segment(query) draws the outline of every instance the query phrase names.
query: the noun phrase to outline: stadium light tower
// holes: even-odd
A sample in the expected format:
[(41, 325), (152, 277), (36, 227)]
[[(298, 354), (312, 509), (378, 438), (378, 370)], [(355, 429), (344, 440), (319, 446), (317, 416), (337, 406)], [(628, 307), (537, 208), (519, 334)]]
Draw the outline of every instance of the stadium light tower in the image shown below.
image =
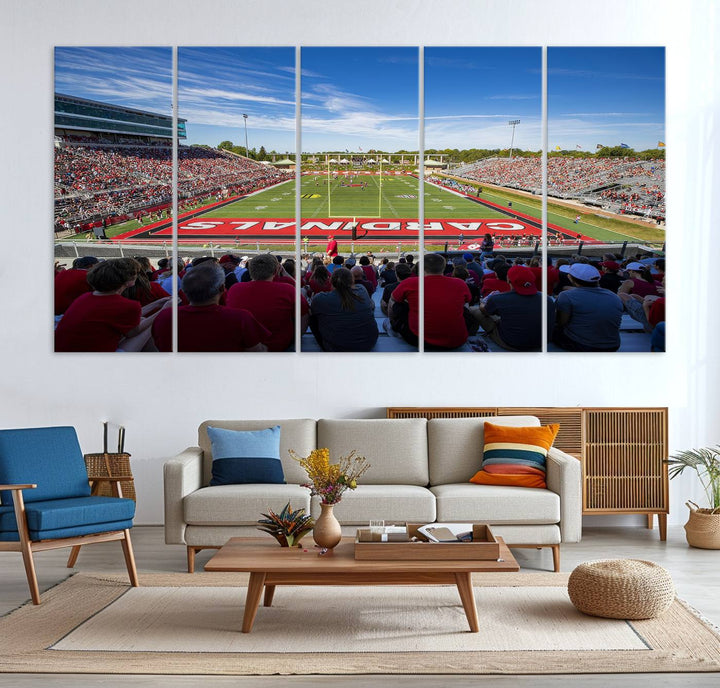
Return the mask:
[(243, 114), (244, 124), (245, 128), (245, 134), (246, 154), (246, 158), (249, 157), (248, 150), (247, 126), (247, 124), (248, 115), (244, 113)]
[(512, 133), (511, 144), (509, 154), (509, 158), (512, 159), (512, 153), (514, 141), (515, 126), (516, 127), (520, 122), (519, 118), (518, 120), (514, 120), (508, 121), (508, 125), (512, 126)]

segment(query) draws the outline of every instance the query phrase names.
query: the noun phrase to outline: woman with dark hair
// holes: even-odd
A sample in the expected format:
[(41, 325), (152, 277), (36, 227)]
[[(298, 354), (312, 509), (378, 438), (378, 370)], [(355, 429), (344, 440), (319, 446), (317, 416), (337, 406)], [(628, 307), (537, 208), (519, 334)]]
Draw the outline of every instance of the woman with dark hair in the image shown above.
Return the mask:
[(158, 282), (150, 281), (147, 271), (144, 269), (143, 262), (135, 258), (133, 259), (138, 265), (137, 277), (134, 284), (123, 291), (122, 296), (129, 299), (140, 302), (141, 306), (145, 306), (160, 299), (169, 299), (171, 295), (167, 293)]
[(332, 291), (319, 293), (314, 296), (310, 308), (310, 327), (320, 347), (325, 351), (369, 351), (374, 347), (378, 337), (378, 329), (374, 314), (374, 304), (363, 286), (354, 284), (352, 273), (346, 268), (340, 267), (333, 271), (331, 279)]
[(312, 294), (315, 294), (323, 292), (330, 292), (332, 288), (329, 272), (321, 260), (316, 266), (309, 278), (308, 282), (308, 286)]
[(364, 255), (359, 260), (359, 264), (362, 268), (365, 275), (365, 278), (372, 286), (373, 293), (377, 287), (378, 281), (377, 272), (375, 267), (368, 256)]
[(662, 286), (656, 282), (649, 268), (641, 263), (637, 262), (631, 262), (626, 266), (627, 278), (620, 286), (618, 290), (618, 294), (633, 294), (643, 299), (649, 295), (658, 296), (662, 294), (657, 288)]

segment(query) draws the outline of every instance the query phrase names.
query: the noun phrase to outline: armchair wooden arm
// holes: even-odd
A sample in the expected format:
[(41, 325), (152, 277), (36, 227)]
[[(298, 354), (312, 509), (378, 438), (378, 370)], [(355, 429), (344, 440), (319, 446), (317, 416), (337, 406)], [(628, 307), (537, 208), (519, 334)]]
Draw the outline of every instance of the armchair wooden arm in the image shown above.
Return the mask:
[(95, 482), (110, 482), (131, 481), (135, 480), (133, 476), (115, 476), (109, 477), (105, 476), (103, 477), (93, 477), (89, 478), (90, 481)]
[(37, 488), (37, 484), (12, 484), (8, 485), (0, 485), (0, 491), (9, 490), (15, 490), (32, 489)]

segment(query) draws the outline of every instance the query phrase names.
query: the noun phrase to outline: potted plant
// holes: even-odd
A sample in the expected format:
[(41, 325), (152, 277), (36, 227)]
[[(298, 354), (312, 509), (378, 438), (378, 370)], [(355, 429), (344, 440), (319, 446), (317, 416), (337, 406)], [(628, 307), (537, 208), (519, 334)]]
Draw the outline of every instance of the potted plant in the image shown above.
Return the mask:
[(265, 518), (258, 521), (258, 529), (268, 533), (277, 539), (281, 546), (286, 547), (299, 546), (301, 538), (314, 528), (314, 521), (310, 515), (305, 515), (304, 507), (293, 511), (289, 501), (278, 515), (270, 509), (268, 514), (262, 514)]
[(720, 446), (681, 451), (671, 456), (666, 462), (669, 466), (669, 476), (671, 480), (688, 469), (695, 470), (707, 497), (709, 508), (701, 508), (690, 500), (686, 504), (690, 510), (690, 517), (685, 526), (687, 541), (690, 546), (708, 549), (720, 549)]

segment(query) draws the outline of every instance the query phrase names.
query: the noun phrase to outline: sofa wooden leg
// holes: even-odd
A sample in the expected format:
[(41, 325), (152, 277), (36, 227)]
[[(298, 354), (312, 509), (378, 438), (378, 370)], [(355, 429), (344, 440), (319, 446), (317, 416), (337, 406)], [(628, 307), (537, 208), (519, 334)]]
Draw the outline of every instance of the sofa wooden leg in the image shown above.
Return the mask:
[(81, 547), (79, 545), (71, 547), (71, 552), (68, 558), (67, 564), (67, 568), (73, 568), (76, 564), (80, 551)]
[(192, 546), (187, 546), (187, 569), (190, 574), (194, 573), (195, 567), (195, 559), (196, 549)]
[(131, 540), (130, 537), (129, 529), (124, 529), (124, 537), (121, 541), (122, 546), (127, 569), (131, 585), (134, 587), (139, 587), (139, 583)]
[(551, 546), (553, 558), (553, 564), (554, 572), (560, 572), (560, 545), (553, 545)]

